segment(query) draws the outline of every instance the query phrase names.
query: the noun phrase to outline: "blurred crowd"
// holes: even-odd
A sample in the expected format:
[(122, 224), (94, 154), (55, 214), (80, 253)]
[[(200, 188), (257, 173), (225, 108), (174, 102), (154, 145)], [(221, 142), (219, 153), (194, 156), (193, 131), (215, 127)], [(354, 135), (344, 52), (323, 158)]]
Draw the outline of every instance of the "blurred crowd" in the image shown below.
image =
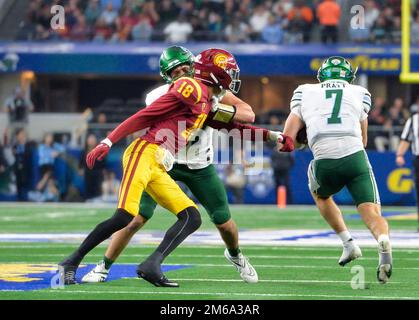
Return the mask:
[[(16, 125), (15, 116), (10, 116), (12, 130), (6, 130), (0, 143), (0, 194), (16, 194), (19, 201), (51, 202), (60, 201), (89, 201), (114, 202), (117, 198), (119, 187), (119, 182), (114, 171), (110, 169), (106, 161), (98, 162), (92, 171), (87, 168), (84, 160), (86, 156), (108, 132), (108, 126), (105, 113), (100, 112), (91, 119), (92, 126), (82, 136), (83, 140), (74, 154), (74, 147), (64, 143), (62, 137), (52, 133), (46, 133), (41, 141), (35, 141), (29, 138), (25, 126)], [(403, 99), (398, 97), (388, 103), (382, 97), (375, 97), (374, 106), (369, 115), (369, 127), (368, 148), (382, 152), (387, 151), (396, 151), (402, 127), (410, 114), (419, 112), (419, 99), (408, 108)], [(273, 150), (271, 157), (271, 165), (273, 172), (273, 182), (277, 187), (284, 186), (290, 190), (289, 173), (294, 164), (293, 155), (275, 152), (274, 146), (267, 146)], [(231, 202), (242, 203), (244, 198), (244, 191), (246, 184), (246, 178), (243, 174), (244, 166), (231, 165), (226, 167), (223, 174), (226, 187), (230, 192), (232, 197)], [(275, 109), (268, 113), (259, 115), (256, 121), (258, 125), (266, 126), (274, 130), (282, 129), (287, 114), (279, 109)], [(288, 203), (292, 203), (291, 192), (287, 192)]]
[(119, 181), (113, 171), (107, 169), (106, 161), (98, 162), (92, 170), (88, 170), (84, 160), (87, 153), (98, 144), (98, 140), (94, 134), (89, 134), (86, 139), (86, 147), (75, 154), (65, 145), (56, 141), (60, 140), (51, 133), (47, 133), (41, 141), (29, 140), (27, 130), (20, 128), (9, 138), (6, 130), (0, 145), (0, 194), (12, 196), (16, 195), (17, 201), (52, 202), (63, 201), (70, 202), (87, 201), (116, 202), (119, 189)]
[[(357, 42), (386, 43), (399, 43), (401, 37), (400, 0), (366, 0), (362, 3), (365, 10), (365, 21), (361, 22), (361, 28), (351, 27), (349, 15), (342, 14), (343, 0), (271, 0), (265, 1), (255, 0), (79, 0), (32, 0), (25, 19), (21, 24), (18, 39), (23, 40), (56, 40), (61, 39), (77, 41), (113, 42), (140, 41), (167, 41), (173, 43), (183, 43), (189, 41), (226, 41), (232, 43), (263, 42), (277, 44), (284, 43), (291, 44), (318, 41), (334, 43), (347, 40), (341, 38), (348, 33), (350, 40)], [(65, 29), (52, 30), (50, 25), (51, 15), (50, 11), (53, 4), (63, 5), (65, 9)], [(412, 41), (419, 44), (419, 10), (415, 10), (412, 20)], [(349, 29), (344, 31), (341, 26), (342, 18)]]
[[(16, 195), (18, 201), (50, 202), (63, 201), (99, 201), (112, 202), (116, 201), (119, 188), (119, 183), (114, 172), (107, 170), (106, 161), (98, 162), (93, 170), (88, 170), (84, 161), (86, 154), (96, 146), (98, 142), (106, 136), (109, 130), (96, 128), (91, 129), (81, 126), (81, 131), (77, 131), (75, 144), (66, 137), (55, 133), (46, 133), (41, 141), (37, 141), (28, 137), (27, 127), (30, 113), (35, 109), (34, 104), (20, 86), (14, 89), (12, 94), (4, 102), (3, 109), (8, 115), (8, 123), (7, 128), (2, 128), (2, 138), (0, 142), (0, 194), (11, 195)], [(106, 115), (100, 112), (94, 115), (90, 109), (83, 112), (90, 121), (100, 127), (107, 122)]]
[[(369, 42), (377, 44), (401, 43), (401, 0), (395, 0), (380, 1), (374, 0), (366, 0), (363, 4), (365, 15), (364, 28), (354, 28), (350, 26), (348, 30), (351, 41), (362, 43), (363, 42)], [(419, 8), (413, 12), (412, 27), (415, 31), (419, 26), (418, 21), (419, 12)], [(412, 43), (419, 43), (419, 39), (412, 29)]]

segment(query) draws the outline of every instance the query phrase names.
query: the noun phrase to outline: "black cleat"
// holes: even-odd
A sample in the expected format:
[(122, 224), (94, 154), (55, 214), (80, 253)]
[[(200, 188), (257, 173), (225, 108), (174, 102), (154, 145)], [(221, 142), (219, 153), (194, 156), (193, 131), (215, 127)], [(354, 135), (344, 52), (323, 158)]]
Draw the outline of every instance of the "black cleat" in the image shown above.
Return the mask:
[(143, 279), (157, 287), (179, 287), (179, 284), (171, 281), (167, 279), (165, 275), (161, 271), (161, 266), (159, 262), (155, 259), (149, 258), (144, 262), (137, 266), (137, 273), (138, 277)]
[(137, 273), (138, 277), (143, 279), (157, 287), (173, 287), (171, 288), (179, 287), (179, 284), (175, 282), (171, 281), (164, 275), (160, 276), (162, 277), (156, 280), (156, 278), (153, 274), (153, 276), (150, 276), (139, 270), (137, 270)]
[(163, 260), (162, 254), (158, 252), (154, 252), (151, 256), (148, 257), (145, 261), (138, 265), (137, 269), (137, 273), (138, 277), (143, 279), (157, 287), (179, 287), (178, 283), (170, 281), (166, 277), (161, 271), (161, 263)]
[(78, 266), (71, 265), (67, 264), (59, 264), (59, 268), (60, 278), (61, 278), (64, 285), (72, 285), (77, 284), (75, 277)]

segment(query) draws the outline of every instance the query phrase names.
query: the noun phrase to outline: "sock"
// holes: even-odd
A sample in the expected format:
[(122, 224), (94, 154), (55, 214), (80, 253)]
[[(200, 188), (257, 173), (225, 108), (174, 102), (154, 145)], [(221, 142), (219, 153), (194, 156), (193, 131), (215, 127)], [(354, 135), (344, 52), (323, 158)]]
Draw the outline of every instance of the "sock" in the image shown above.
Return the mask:
[(199, 228), (201, 224), (201, 219), (199, 211), (194, 207), (189, 207), (177, 214), (178, 221), (169, 228), (164, 237), (161, 243), (156, 250), (156, 252), (160, 253), (162, 257), (161, 262), (165, 258), (175, 249), (191, 234)]
[(352, 237), (349, 231), (348, 230), (344, 230), (346, 231), (343, 231), (337, 234), (343, 243), (345, 243), (353, 239), (352, 238)]
[(385, 234), (381, 234), (378, 238), (378, 240), (377, 240), (379, 243), (383, 241), (389, 242), (390, 240), (389, 241), (389, 236)]
[(128, 225), (133, 218), (128, 212), (122, 209), (117, 209), (114, 215), (109, 219), (104, 221), (96, 226), (94, 230), (90, 233), (82, 243), (78, 249), (65, 260), (59, 264), (68, 264), (78, 266), (86, 254), (102, 242), (107, 239), (115, 232), (123, 228)]
[(228, 251), (230, 255), (230, 256), (235, 257), (239, 256), (237, 255), (242, 251), (238, 248), (234, 249), (228, 249)]
[[(390, 243), (389, 236), (385, 234), (381, 234), (378, 238), (377, 240), (379, 245), (379, 249), (380, 253), (391, 253), (391, 248)], [(385, 246), (384, 248), (382, 245), (383, 243)]]
[(102, 261), (103, 261), (105, 265), (105, 269), (108, 270), (109, 270), (114, 262), (113, 260), (109, 259), (105, 256), (104, 256)]
[(385, 264), (392, 264), (392, 254), (389, 236), (385, 234), (383, 234), (378, 237), (379, 249), (379, 263), (380, 265)]

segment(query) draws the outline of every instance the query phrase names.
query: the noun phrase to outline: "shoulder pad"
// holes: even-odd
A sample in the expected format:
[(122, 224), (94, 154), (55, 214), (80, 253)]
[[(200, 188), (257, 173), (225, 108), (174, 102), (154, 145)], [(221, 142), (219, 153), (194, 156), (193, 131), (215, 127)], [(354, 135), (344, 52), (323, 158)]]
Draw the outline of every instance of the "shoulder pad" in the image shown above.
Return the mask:
[[(200, 102), (202, 97), (204, 85), (200, 83), (194, 79), (189, 77), (181, 77), (175, 81), (172, 88), (182, 95), (185, 98), (194, 97), (194, 103), (196, 103)], [(188, 96), (187, 92), (191, 92)]]

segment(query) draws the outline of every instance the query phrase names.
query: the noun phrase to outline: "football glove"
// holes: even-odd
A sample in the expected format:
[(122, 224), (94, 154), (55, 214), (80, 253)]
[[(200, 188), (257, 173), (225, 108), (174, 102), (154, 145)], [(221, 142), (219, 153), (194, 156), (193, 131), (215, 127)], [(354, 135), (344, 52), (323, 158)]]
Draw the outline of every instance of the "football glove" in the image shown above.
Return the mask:
[(87, 154), (86, 159), (86, 163), (89, 169), (93, 169), (96, 160), (101, 161), (105, 158), (109, 151), (112, 145), (112, 142), (108, 139), (104, 139), (93, 149)]
[(290, 152), (294, 151), (294, 143), (293, 139), (289, 136), (282, 134), (282, 140), (281, 142), (278, 138), (278, 143), (282, 144), (283, 145), (279, 150), (279, 151), (284, 152)]
[(283, 145), (279, 151), (284, 152), (291, 152), (295, 150), (293, 139), (289, 136), (286, 135), (279, 131), (269, 131), (269, 135), (268, 139), (271, 141), (275, 142), (277, 145), (281, 144)]

